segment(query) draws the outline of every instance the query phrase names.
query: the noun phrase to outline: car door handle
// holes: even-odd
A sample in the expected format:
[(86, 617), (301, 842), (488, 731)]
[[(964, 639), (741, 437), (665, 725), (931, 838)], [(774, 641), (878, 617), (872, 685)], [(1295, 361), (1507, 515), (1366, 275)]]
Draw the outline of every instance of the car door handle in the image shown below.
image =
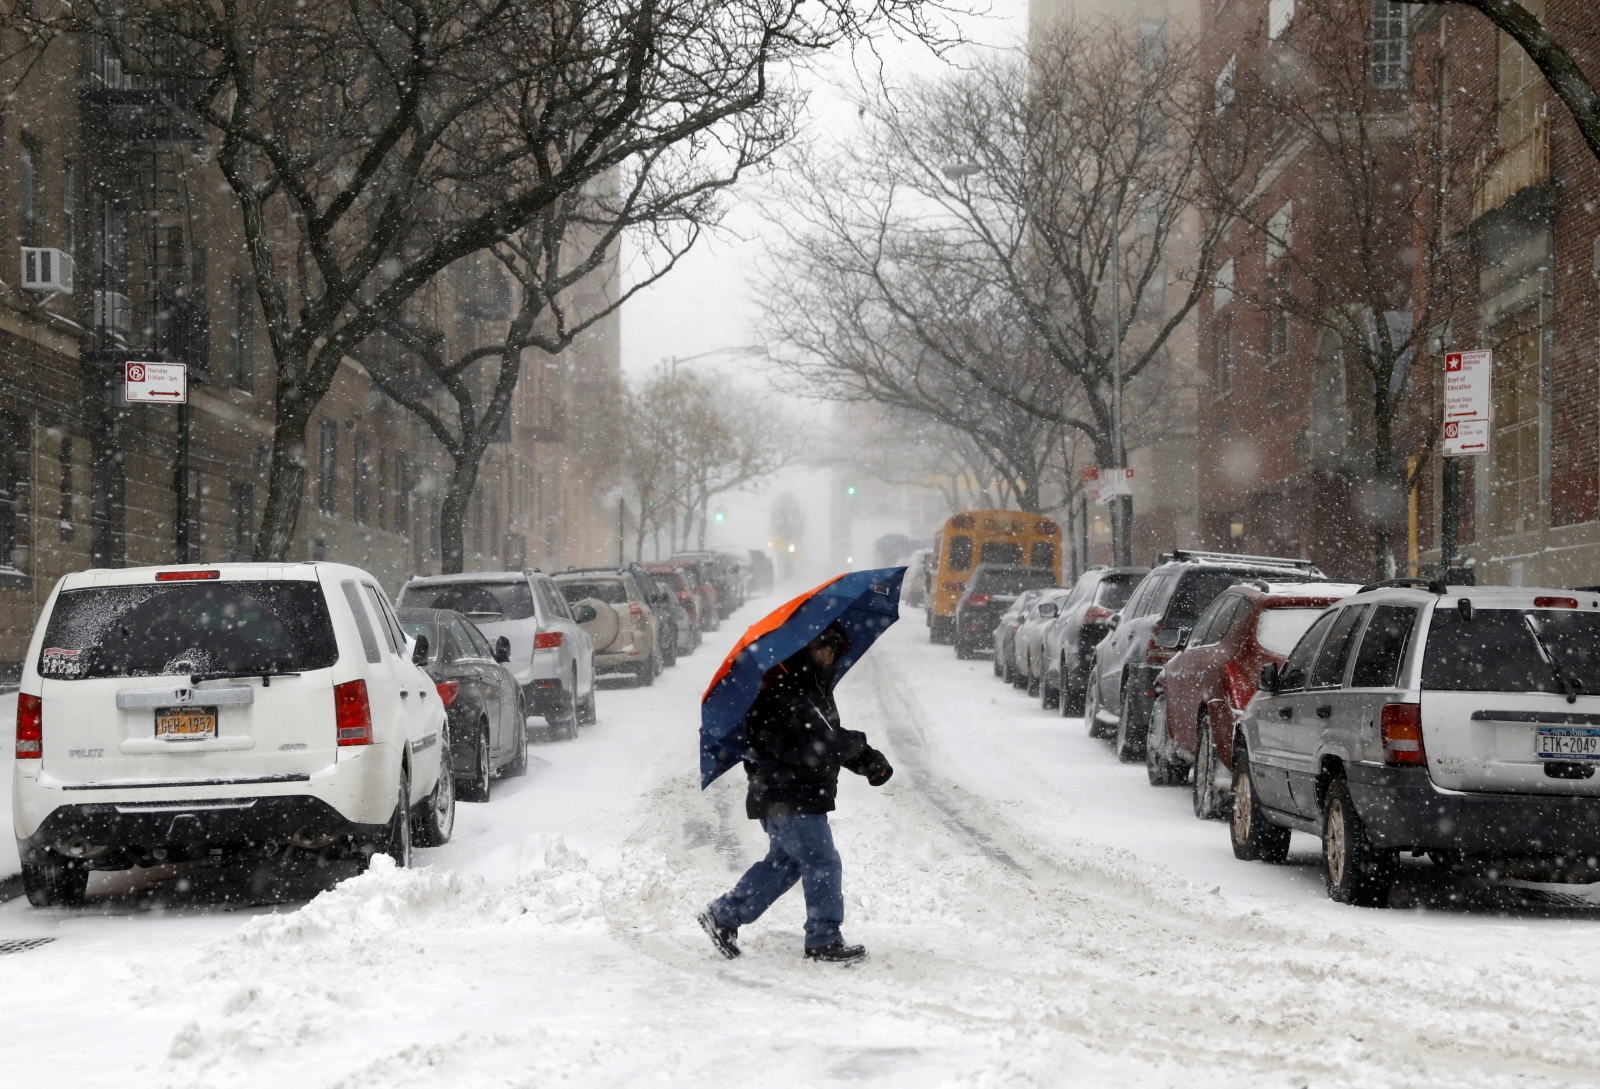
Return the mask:
[(1292, 718), (1294, 713), (1292, 706), (1286, 706), (1278, 709), (1278, 714), (1281, 719), (1288, 720)]
[(1333, 709), (1331, 705), (1324, 705), (1317, 708), (1316, 713), (1319, 718), (1327, 719), (1331, 718)]
[(401, 690), (399, 695), (403, 698), (407, 698), (409, 695), (409, 690)]

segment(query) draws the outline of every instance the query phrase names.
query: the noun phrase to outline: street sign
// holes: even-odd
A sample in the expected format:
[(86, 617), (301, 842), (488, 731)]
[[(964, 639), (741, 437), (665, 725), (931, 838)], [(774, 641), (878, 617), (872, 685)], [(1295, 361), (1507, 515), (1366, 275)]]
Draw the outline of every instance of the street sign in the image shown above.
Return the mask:
[(1098, 466), (1088, 466), (1083, 471), (1082, 477), (1085, 491), (1097, 505), (1108, 505), (1115, 496), (1132, 494), (1132, 485), (1134, 470), (1130, 468), (1102, 468)]
[(1467, 419), (1469, 420), (1447, 421), (1443, 428), (1443, 456), (1467, 456), (1485, 454), (1489, 450), (1490, 421), (1486, 419)]
[(1492, 419), (1492, 377), (1493, 353), (1489, 350), (1446, 353), (1445, 361), (1444, 422)]
[(130, 403), (152, 403), (181, 404), (187, 402), (186, 365), (177, 363), (128, 361), (125, 365), (125, 398)]

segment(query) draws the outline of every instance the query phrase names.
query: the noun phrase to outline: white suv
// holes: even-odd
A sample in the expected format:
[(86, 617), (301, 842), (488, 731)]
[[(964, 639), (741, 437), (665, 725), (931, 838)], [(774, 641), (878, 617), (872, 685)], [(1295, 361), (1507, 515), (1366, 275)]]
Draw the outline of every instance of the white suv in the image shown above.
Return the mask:
[(1237, 857), (1282, 861), (1293, 829), (1321, 836), (1329, 894), (1343, 903), (1385, 903), (1399, 852), (1426, 853), (1443, 866), (1519, 876), (1594, 881), (1600, 868), (1600, 593), (1537, 588), (1457, 587), (1397, 580), (1367, 587), (1328, 610), (1306, 632), (1280, 668), (1268, 664), (1234, 738), (1233, 846)]
[(410, 644), (375, 578), (361, 569), (334, 564), (231, 563), (218, 565), (83, 571), (62, 577), (46, 602), (24, 661), (17, 709), (13, 815), (27, 897), (38, 906), (82, 901), (89, 872), (188, 860), (295, 854), (350, 860), (387, 852), (401, 866), (409, 864), (412, 836), (429, 847), (448, 841), (454, 818), (453, 779), (440, 773), (440, 754), (447, 749), (445, 708)]

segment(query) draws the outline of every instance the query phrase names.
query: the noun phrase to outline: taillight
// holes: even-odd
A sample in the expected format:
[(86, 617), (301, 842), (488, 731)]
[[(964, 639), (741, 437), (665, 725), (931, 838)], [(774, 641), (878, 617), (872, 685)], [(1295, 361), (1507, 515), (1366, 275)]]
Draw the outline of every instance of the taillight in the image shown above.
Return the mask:
[(220, 571), (214, 570), (191, 570), (161, 571), (156, 573), (155, 580), (160, 582), (179, 581), (213, 580), (220, 579)]
[(1091, 605), (1085, 610), (1084, 619), (1086, 623), (1104, 623), (1114, 615), (1113, 611), (1097, 605)]
[(19, 693), (17, 704), (15, 754), (15, 759), (38, 759), (42, 757), (42, 703), (39, 696)]
[(643, 619), (643, 610), (641, 604), (637, 602), (629, 602), (629, 610), (631, 618), (636, 621)]
[(359, 679), (339, 684), (334, 687), (337, 739), (339, 747), (372, 744), (372, 724), (366, 684), (364, 680)]
[(1566, 597), (1540, 596), (1535, 598), (1534, 603), (1536, 608), (1563, 608), (1574, 609), (1578, 608), (1578, 599)]
[(448, 708), (460, 692), (460, 681), (443, 681), (436, 683), (436, 689), (444, 707)]
[(544, 631), (536, 633), (534, 641), (534, 649), (555, 649), (561, 647), (563, 642), (563, 633), (559, 631)]
[(982, 607), (990, 605), (992, 601), (992, 596), (985, 594), (973, 594), (968, 597), (967, 602), (970, 606)]
[(958, 581), (946, 581), (941, 583), (940, 590), (947, 592), (959, 592), (964, 589), (964, 584)]
[(1224, 667), (1225, 680), (1230, 706), (1241, 709), (1245, 708), (1257, 690), (1255, 684), (1235, 661), (1229, 660)]
[(1381, 713), (1381, 733), (1386, 764), (1404, 766), (1425, 766), (1426, 761), (1421, 728), (1420, 704), (1409, 703), (1405, 704), (1385, 704)]

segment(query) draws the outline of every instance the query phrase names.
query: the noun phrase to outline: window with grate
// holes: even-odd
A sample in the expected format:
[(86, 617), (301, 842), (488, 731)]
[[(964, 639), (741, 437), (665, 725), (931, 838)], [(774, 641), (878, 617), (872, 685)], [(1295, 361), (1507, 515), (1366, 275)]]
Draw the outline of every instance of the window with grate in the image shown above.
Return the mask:
[(42, 148), (37, 139), (26, 135), (20, 140), (19, 187), (20, 237), (21, 245), (31, 247), (40, 246), (39, 231), (41, 215), (41, 200), (39, 171), (43, 156)]
[(231, 523), (229, 562), (242, 562), (250, 559), (252, 553), (253, 533), (253, 485), (247, 482), (231, 481), (229, 485), (229, 507)]
[(1233, 325), (1233, 313), (1218, 314), (1214, 324), (1214, 347), (1213, 396), (1217, 399), (1226, 398), (1231, 392), (1231, 385), (1235, 364), (1235, 341)]
[(0, 566), (15, 567), (20, 566), (22, 547), (21, 534), (27, 506), (26, 493), (28, 478), (28, 422), (25, 417), (3, 412), (0, 416)]
[(1503, 323), (1496, 331), (1492, 386), (1493, 414), (1490, 460), (1491, 523), (1494, 534), (1502, 536), (1517, 534), (1538, 528), (1541, 522), (1541, 428), (1540, 415), (1542, 344), (1540, 308), (1536, 305)]
[(330, 419), (324, 419), (319, 422), (318, 508), (325, 514), (337, 513), (336, 479), (338, 451), (337, 422)]
[[(1499, 35), (1498, 118), (1499, 140), (1502, 149), (1516, 148), (1535, 134), (1539, 127), (1544, 100), (1545, 81), (1537, 66), (1522, 47), (1510, 36), (1501, 31)], [(1522, 6), (1535, 17), (1543, 21), (1545, 13), (1545, 0), (1522, 0)]]
[(235, 388), (247, 393), (253, 392), (253, 368), (252, 347), (254, 304), (254, 294), (249, 277), (235, 275), (230, 280), (230, 346), (232, 382)]
[(1398, 0), (1373, 0), (1370, 23), (1369, 44), (1369, 65), (1372, 85), (1382, 89), (1393, 89), (1403, 87), (1407, 81), (1408, 58), (1408, 23), (1406, 6)]
[(370, 485), (370, 464), (366, 438), (364, 434), (357, 434), (353, 440), (353, 518), (359, 524), (366, 524), (368, 520), (368, 512)]
[(1288, 361), (1292, 346), (1292, 317), (1290, 308), (1292, 287), (1291, 267), (1286, 262), (1267, 274), (1267, 287), (1269, 304), (1267, 315), (1267, 361), (1269, 366), (1275, 366)]
[(75, 493), (73, 460), (74, 454), (74, 443), (71, 435), (63, 435), (60, 441), (59, 461), (60, 475), (60, 500), (58, 514), (60, 540), (64, 543), (71, 543), (75, 537), (75, 529), (73, 521), (73, 506)]

